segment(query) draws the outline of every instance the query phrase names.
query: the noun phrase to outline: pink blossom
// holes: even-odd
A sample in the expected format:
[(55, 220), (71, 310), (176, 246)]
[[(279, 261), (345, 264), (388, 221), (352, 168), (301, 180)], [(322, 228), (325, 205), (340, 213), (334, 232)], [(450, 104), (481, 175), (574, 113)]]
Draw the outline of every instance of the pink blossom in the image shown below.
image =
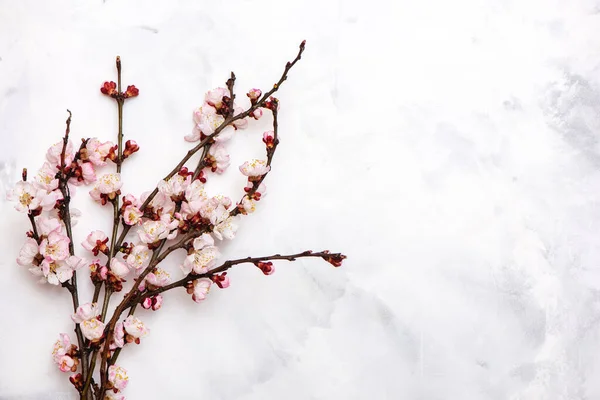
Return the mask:
[(240, 170), (242, 174), (251, 178), (256, 178), (261, 177), (270, 171), (270, 166), (268, 165), (266, 160), (259, 160), (255, 159), (250, 161), (245, 162), (241, 167), (240, 165)]
[(231, 126), (229, 125), (222, 129), (218, 135), (214, 137), (215, 142), (220, 143), (224, 143), (230, 140), (233, 136), (235, 132), (235, 129)]
[(43, 239), (40, 245), (40, 252), (47, 260), (56, 261), (65, 260), (69, 255), (69, 247), (70, 240), (68, 237), (61, 234), (56, 231), (54, 231), (49, 234), (47, 238)]
[(235, 234), (239, 227), (238, 222), (238, 217), (230, 216), (217, 224), (213, 229), (213, 233), (217, 239), (222, 240), (225, 238), (231, 241), (235, 236)]
[[(171, 197), (159, 191), (152, 200), (149, 204), (149, 207), (155, 210), (162, 209), (162, 214), (173, 212), (175, 208), (175, 204)], [(139, 199), (143, 202), (146, 200), (150, 192), (144, 192)]]
[(28, 271), (34, 276), (39, 278), (38, 283), (39, 283), (43, 284), (48, 282), (44, 275), (41, 265), (37, 266), (33, 266), (30, 268), (28, 268)]
[(204, 184), (199, 180), (194, 180), (186, 189), (185, 193), (185, 197), (187, 201), (206, 200), (207, 198), (206, 194), (204, 190)]
[(145, 309), (149, 309), (153, 306), (152, 305), (153, 302), (151, 297), (147, 297), (143, 300), (142, 305), (142, 307)]
[(32, 265), (35, 257), (39, 254), (39, 250), (38, 245), (36, 240), (32, 238), (27, 238), (23, 246), (21, 247), (17, 261), (19, 265), (27, 267)]
[(259, 120), (263, 115), (263, 112), (261, 108), (258, 108), (254, 110), (251, 115), (255, 120)]
[(103, 332), (105, 327), (105, 324), (96, 318), (91, 319), (82, 321), (80, 325), (82, 333), (86, 338), (92, 341), (98, 340), (103, 336)]
[(193, 284), (193, 291), (192, 298), (195, 302), (199, 303), (204, 300), (205, 300), (206, 296), (209, 292), (212, 281), (207, 278), (200, 278), (202, 279), (195, 280)]
[[(262, 182), (255, 191), (254, 189), (254, 194), (255, 200), (257, 200), (263, 197), (266, 193), (266, 185)], [(248, 181), (247, 184), (244, 189), (245, 192), (249, 192), (255, 188), (254, 182), (252, 182)], [(258, 196), (258, 198), (255, 197)]]
[(215, 196), (202, 203), (199, 211), (202, 217), (209, 219), (212, 224), (215, 225), (226, 219), (229, 215), (228, 209), (231, 205), (231, 201), (229, 198), (221, 196)]
[(75, 364), (75, 363), (74, 359), (67, 355), (63, 355), (60, 359), (58, 363), (59, 369), (63, 372), (72, 372), (72, 369)]
[(263, 92), (259, 89), (253, 88), (248, 91), (247, 95), (253, 104), (261, 97), (262, 93)]
[(163, 194), (172, 198), (177, 197), (183, 194), (191, 182), (191, 176), (186, 177), (179, 174), (177, 174), (172, 177), (166, 181), (159, 181), (158, 188), (159, 192)]
[(45, 189), (43, 190), (50, 191), (55, 190), (58, 186), (59, 182), (56, 176), (57, 172), (57, 168), (51, 164), (46, 161), (38, 172), (35, 178), (35, 181), (33, 185), (40, 189)]
[(85, 241), (81, 243), (83, 247), (87, 250), (92, 252), (96, 256), (101, 252), (108, 255), (108, 249), (107, 242), (108, 244), (108, 239), (107, 235), (103, 232), (99, 230), (95, 230), (87, 236)]
[(148, 266), (150, 259), (152, 253), (146, 245), (137, 245), (132, 248), (130, 253), (127, 257), (126, 262), (129, 267), (138, 271), (140, 271), (144, 269)]
[(100, 177), (96, 185), (96, 189), (103, 194), (109, 194), (114, 193), (122, 188), (122, 183), (120, 173), (108, 173), (110, 174), (105, 174)]
[(157, 287), (162, 287), (170, 283), (170, 274), (164, 270), (160, 268), (155, 268), (155, 270), (147, 275), (145, 279), (148, 284)]
[(213, 107), (205, 103), (205, 104), (197, 109), (194, 113), (194, 120), (198, 129), (206, 135), (210, 135), (220, 126), (224, 123), (225, 119), (222, 115), (217, 114), (216, 109)]
[(73, 276), (73, 272), (86, 264), (86, 261), (76, 256), (71, 256), (63, 261), (53, 261), (46, 259), (43, 261), (41, 265), (43, 273), (49, 284), (58, 285), (67, 281)]
[(97, 187), (94, 187), (89, 193), (93, 200), (99, 203), (103, 203), (104, 205), (103, 200), (101, 194), (101, 193)]
[(153, 300), (152, 308), (155, 312), (156, 311), (161, 308), (163, 303), (163, 299), (162, 295), (159, 294), (155, 296), (154, 295)]
[(128, 225), (135, 225), (142, 221), (141, 220), (143, 213), (140, 209), (133, 205), (126, 206), (123, 212), (123, 221)]
[(96, 283), (100, 281), (104, 281), (107, 279), (108, 275), (108, 269), (106, 266), (102, 265), (99, 264), (99, 260), (94, 260), (94, 261), (90, 266), (91, 278), (94, 283)]
[(275, 271), (275, 269), (272, 262), (260, 262), (260, 261), (255, 264), (265, 275), (270, 275), (274, 273)]
[(111, 365), (108, 370), (108, 379), (114, 388), (120, 391), (125, 389), (128, 385), (129, 379), (127, 372), (124, 368), (115, 365)]
[(113, 340), (115, 348), (121, 348), (124, 346), (125, 342), (124, 338), (125, 334), (123, 326), (123, 322), (120, 322), (115, 325), (115, 327), (113, 336)]
[(56, 218), (50, 218), (42, 215), (36, 218), (36, 222), (38, 229), (38, 234), (41, 236), (48, 236), (52, 232), (56, 231), (60, 233), (62, 227), (60, 221)]
[(181, 268), (184, 273), (188, 274), (192, 271), (197, 274), (201, 274), (207, 272), (209, 268), (213, 266), (220, 255), (218, 248), (214, 244), (214, 239), (208, 234), (204, 234), (200, 237), (195, 239), (193, 244), (194, 248), (194, 252), (193, 252), (185, 258), (184, 262)]
[[(95, 182), (97, 179), (93, 165), (91, 162), (79, 162), (79, 166), (81, 167), (82, 176), (83, 180), (83, 184), (89, 184)], [(69, 182), (74, 183), (71, 180)]]
[(138, 208), (141, 206), (141, 202), (139, 201), (137, 197), (132, 194), (128, 194), (123, 197), (123, 203), (125, 204), (129, 204), (137, 208)]
[(54, 362), (57, 363), (60, 358), (68, 352), (71, 347), (71, 342), (69, 336), (65, 333), (59, 334), (59, 339), (55, 342), (52, 354)]
[(122, 278), (126, 276), (129, 272), (129, 269), (125, 263), (120, 259), (116, 257), (113, 257), (110, 263), (110, 271), (116, 276)]
[[(40, 205), (44, 211), (50, 211), (54, 209), (56, 202), (63, 199), (63, 194), (57, 189), (50, 192), (46, 193), (42, 190), (43, 191), (38, 192), (38, 196), (41, 198)], [(72, 195), (74, 191), (72, 187), (71, 193)]]
[(116, 393), (113, 391), (108, 391), (106, 392), (104, 400), (126, 400), (125, 396), (124, 395), (120, 393)]
[(263, 141), (266, 145), (267, 149), (271, 149), (275, 147), (276, 143), (275, 142), (275, 135), (274, 131), (267, 131), (263, 133)]
[(230, 165), (230, 157), (225, 147), (221, 144), (218, 143), (210, 147), (209, 154), (215, 161), (214, 164), (213, 171), (220, 174), (224, 172), (226, 168)]
[(192, 131), (193, 132), (188, 135), (184, 136), (184, 140), (188, 141), (189, 142), (195, 142), (200, 140), (201, 136), (201, 132), (197, 125), (195, 125), (192, 130)]
[(99, 315), (100, 311), (97, 303), (87, 303), (78, 307), (77, 310), (71, 317), (74, 323), (82, 323), (83, 321), (92, 319)]
[(87, 153), (88, 158), (91, 163), (96, 166), (102, 166), (106, 165), (106, 159), (109, 154), (111, 149), (115, 145), (109, 141), (102, 143), (97, 138), (93, 138), (89, 139), (86, 145)]
[(46, 194), (46, 190), (35, 188), (31, 183), (21, 181), (16, 183), (16, 184), (12, 191), (8, 193), (8, 199), (17, 202), (15, 209), (20, 212), (28, 213), (37, 209), (41, 206), (41, 202)]
[(165, 224), (161, 221), (152, 221), (150, 220), (143, 223), (141, 227), (138, 231), (138, 235), (141, 241), (148, 244), (153, 243), (159, 240), (164, 237), (168, 234), (168, 230)]
[[(60, 166), (61, 162), (61, 155), (63, 148), (63, 141), (59, 141), (48, 149), (46, 156), (47, 160), (54, 166)], [(65, 165), (69, 165), (73, 161), (74, 155), (73, 147), (73, 143), (69, 140), (66, 147), (65, 152)]]
[(229, 287), (230, 285), (229, 277), (227, 276), (227, 272), (223, 272), (222, 274), (218, 274), (214, 275), (211, 276), (212, 281), (221, 289)]
[[(248, 122), (247, 118), (243, 118), (234, 121), (233, 124), (234, 125), (236, 129), (243, 129), (247, 128), (248, 124)], [(235, 107), (234, 110), (234, 116), (236, 116), (243, 113), (244, 112), (243, 108), (239, 107)]]
[(241, 203), (243, 208), (246, 213), (253, 213), (256, 209), (256, 201), (255, 201), (247, 196), (244, 196)]
[(141, 320), (136, 317), (131, 315), (126, 318), (123, 324), (124, 329), (126, 333), (136, 339), (145, 337), (149, 332), (149, 330), (144, 324)]
[(193, 244), (193, 246), (195, 250), (199, 250), (205, 247), (212, 246), (214, 246), (214, 240), (210, 234), (209, 233), (205, 233), (200, 236), (194, 239)]
[(72, 347), (69, 336), (65, 333), (59, 334), (59, 339), (55, 342), (52, 354), (53, 360), (62, 372), (68, 372), (72, 371), (75, 364), (75, 360), (69, 355), (66, 353), (70, 353)]
[(222, 101), (224, 96), (230, 97), (229, 89), (220, 87), (215, 89), (208, 91), (205, 96), (205, 102), (219, 110), (223, 105)]

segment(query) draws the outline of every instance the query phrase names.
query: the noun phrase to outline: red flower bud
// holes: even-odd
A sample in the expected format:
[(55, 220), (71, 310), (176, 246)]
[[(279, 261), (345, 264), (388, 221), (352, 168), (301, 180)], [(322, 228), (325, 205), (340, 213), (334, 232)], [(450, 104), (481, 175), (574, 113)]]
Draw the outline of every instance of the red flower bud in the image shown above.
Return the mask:
[(229, 279), (226, 275), (227, 275), (227, 272), (224, 272), (220, 275), (213, 275), (211, 276), (211, 280), (220, 288), (225, 288), (229, 287), (230, 284)]
[(139, 147), (135, 141), (131, 140), (127, 140), (125, 146), (124, 152), (123, 153), (123, 157), (124, 159), (128, 157), (139, 150)]
[(135, 97), (139, 95), (139, 89), (138, 89), (133, 85), (129, 85), (127, 88), (126, 92), (124, 94), (124, 98), (126, 98)]
[(105, 82), (101, 88), (101, 92), (106, 95), (113, 97), (115, 97), (118, 93), (116, 89), (117, 86), (115, 82), (111, 81), (109, 82)]
[(323, 259), (331, 264), (335, 267), (338, 267), (342, 265), (342, 261), (346, 258), (346, 256), (338, 253), (336, 254), (328, 254), (322, 257)]
[(270, 275), (273, 274), (275, 270), (272, 262), (260, 262), (260, 261), (254, 264), (266, 275)]
[(265, 108), (272, 110), (279, 110), (279, 100), (276, 98), (272, 96), (265, 102)]

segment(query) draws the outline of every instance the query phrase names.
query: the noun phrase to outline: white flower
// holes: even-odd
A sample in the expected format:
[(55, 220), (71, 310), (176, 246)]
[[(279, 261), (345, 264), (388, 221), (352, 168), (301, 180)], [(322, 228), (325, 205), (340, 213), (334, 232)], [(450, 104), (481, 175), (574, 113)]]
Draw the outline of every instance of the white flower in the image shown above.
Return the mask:
[(115, 257), (113, 257), (110, 264), (110, 269), (115, 276), (122, 278), (128, 274), (129, 273), (129, 269), (125, 263), (120, 259)]
[(235, 234), (239, 227), (237, 223), (238, 219), (237, 217), (232, 217), (230, 216), (218, 224), (214, 227), (213, 234), (220, 240), (226, 239), (231, 240), (235, 237)]
[(71, 317), (74, 323), (82, 323), (83, 321), (92, 319), (99, 315), (100, 313), (97, 303), (87, 303), (78, 307), (76, 312)]
[(158, 287), (162, 287), (170, 283), (170, 274), (164, 270), (160, 268), (155, 268), (154, 272), (150, 272), (146, 277), (146, 282), (151, 285)]
[(63, 261), (44, 260), (41, 265), (42, 271), (49, 284), (58, 285), (67, 281), (73, 276), (73, 272), (85, 265), (86, 265), (86, 261), (76, 256), (71, 256)]
[(24, 244), (21, 248), (17, 259), (17, 263), (22, 266), (26, 266), (27, 267), (32, 265), (35, 257), (39, 254), (39, 248), (37, 243), (35, 239), (31, 238), (27, 238)]
[(220, 87), (215, 89), (208, 91), (205, 96), (205, 102), (217, 109), (221, 108), (223, 104), (222, 100), (224, 96), (230, 97), (229, 89)]
[(210, 147), (209, 154), (214, 160), (212, 170), (215, 172), (220, 174), (224, 172), (226, 168), (230, 165), (230, 157), (226, 150), (225, 146), (219, 143), (217, 143)]
[(105, 326), (105, 324), (96, 318), (93, 318), (88, 320), (82, 321), (80, 324), (81, 330), (84, 336), (88, 339), (92, 341), (99, 339), (102, 337)]
[(131, 268), (139, 271), (147, 267), (149, 263), (152, 253), (146, 245), (135, 245), (132, 249), (126, 260), (127, 265)]
[(253, 178), (260, 177), (264, 175), (270, 171), (270, 166), (268, 165), (266, 160), (260, 160), (255, 159), (246, 162), (241, 166), (239, 168), (243, 175)]
[(15, 207), (17, 211), (28, 213), (36, 209), (41, 206), (41, 202), (47, 191), (35, 188), (31, 183), (20, 181), (15, 186), (12, 191), (8, 195), (8, 199), (17, 202)]
[[(46, 156), (47, 160), (54, 166), (60, 166), (61, 162), (61, 155), (63, 148), (63, 141), (59, 141), (48, 149)], [(73, 144), (69, 139), (65, 151), (65, 160), (64, 158), (65, 165), (70, 165), (74, 157)]]
[(115, 192), (119, 190), (122, 186), (121, 177), (119, 173), (108, 173), (110, 174), (105, 174), (101, 176), (98, 180), (96, 184), (96, 188), (100, 193), (105, 194), (110, 194)]
[(158, 185), (159, 192), (160, 192), (170, 197), (176, 197), (184, 193), (191, 181), (191, 176), (184, 177), (184, 176), (177, 174), (166, 181), (160, 181)]
[(193, 289), (192, 298), (195, 302), (199, 303), (205, 299), (210, 289), (212, 282), (209, 278), (202, 278), (193, 282)]
[(220, 255), (218, 248), (214, 244), (214, 239), (208, 234), (204, 234), (200, 237), (195, 239), (193, 243), (194, 252), (187, 256), (181, 268), (184, 273), (188, 274), (193, 271), (196, 274), (201, 274), (207, 272), (209, 268), (213, 266)]
[(59, 182), (56, 176), (58, 169), (46, 161), (38, 172), (35, 178), (34, 186), (40, 189), (45, 189), (43, 190), (50, 191), (55, 190), (58, 186)]
[(123, 368), (115, 365), (111, 365), (108, 370), (109, 374), (108, 379), (114, 388), (120, 391), (126, 388), (129, 381), (129, 376), (128, 378), (127, 371)]
[(144, 324), (141, 320), (134, 316), (130, 316), (126, 318), (123, 324), (125, 331), (131, 336), (135, 338), (142, 338), (146, 336), (149, 332), (149, 330)]

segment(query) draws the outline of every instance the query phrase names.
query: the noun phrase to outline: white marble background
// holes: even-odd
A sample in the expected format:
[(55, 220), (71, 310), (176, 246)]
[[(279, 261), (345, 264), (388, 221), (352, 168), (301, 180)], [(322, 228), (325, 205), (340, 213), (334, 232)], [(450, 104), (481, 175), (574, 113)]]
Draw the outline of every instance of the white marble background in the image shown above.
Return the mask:
[[(191, 111), (202, 102), (204, 91), (223, 83), (231, 69), (238, 75), (237, 88), (270, 87), (304, 38), (308, 49), (280, 93), (282, 141), (267, 183), (270, 192), (224, 252), (228, 258), (326, 248), (345, 252), (350, 257), (340, 270), (316, 260), (277, 265), (276, 274), (266, 278), (252, 266), (231, 271), (231, 288), (212, 291), (209, 300), (197, 306), (182, 291), (169, 293), (162, 311), (140, 313), (153, 332), (140, 346), (125, 349), (120, 362), (130, 373), (129, 399), (293, 400), (408, 399), (422, 400), (539, 399), (600, 399), (600, 26), (600, 0), (370, 0), (294, 1), (0, 0), (0, 158), (3, 183), (17, 179), (20, 167), (39, 168), (46, 148), (62, 136), (67, 107), (74, 112), (72, 136), (115, 139), (116, 108), (98, 92), (101, 82), (115, 79), (114, 55), (122, 55), (125, 83), (138, 85), (142, 95), (125, 106), (125, 135), (137, 140), (143, 150), (123, 166), (127, 192), (150, 190), (190, 146), (182, 139), (192, 128)], [(72, 387), (51, 362), (50, 352), (57, 333), (70, 331), (70, 300), (65, 290), (40, 285), (14, 262), (28, 222), (4, 201), (0, 221), (0, 399), (68, 399)], [(233, 167), (213, 189), (237, 198), (244, 180), (235, 167), (261, 150), (260, 136), (269, 123), (264, 121), (237, 135), (232, 147)], [(96, 207), (82, 189), (74, 203), (85, 212), (74, 233), (80, 242), (91, 229), (108, 229), (109, 210)], [(81, 290), (89, 296), (89, 282)]]

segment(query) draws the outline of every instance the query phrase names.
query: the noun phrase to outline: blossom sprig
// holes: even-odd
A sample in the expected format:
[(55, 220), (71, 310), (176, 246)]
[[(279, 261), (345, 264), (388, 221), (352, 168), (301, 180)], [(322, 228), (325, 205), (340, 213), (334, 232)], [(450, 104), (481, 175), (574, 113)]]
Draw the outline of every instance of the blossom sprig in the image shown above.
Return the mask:
[[(116, 101), (118, 112), (117, 144), (93, 138), (83, 139), (77, 150), (69, 138), (71, 119), (70, 111), (64, 139), (50, 148), (46, 155), (46, 161), (32, 182), (27, 182), (27, 169), (12, 193), (17, 209), (27, 215), (32, 227), (16, 261), (45, 282), (68, 289), (73, 301), (73, 319), (78, 345), (71, 344), (68, 335), (62, 334), (53, 351), (53, 360), (61, 371), (73, 373), (69, 379), (83, 399), (124, 399), (123, 392), (129, 381), (127, 371), (116, 363), (121, 352), (127, 344), (138, 344), (151, 331), (135, 313), (136, 308), (159, 311), (165, 299), (162, 293), (178, 287), (183, 287), (196, 303), (206, 300), (212, 285), (224, 289), (230, 286), (229, 268), (239, 264), (252, 263), (266, 276), (275, 272), (273, 261), (310, 257), (322, 259), (338, 267), (346, 257), (339, 253), (305, 251), (297, 254), (250, 257), (222, 262), (218, 240), (232, 240), (236, 235), (240, 218), (254, 211), (256, 204), (266, 193), (265, 178), (272, 169), (272, 160), (278, 144), (278, 120), (279, 100), (273, 96), (287, 78), (288, 72), (301, 58), (306, 45), (302, 41), (296, 58), (287, 64), (279, 81), (269, 90), (252, 89), (246, 93), (251, 106), (236, 103), (235, 74), (231, 73), (224, 86), (208, 91), (201, 106), (194, 111), (192, 132), (183, 139), (197, 143), (154, 189), (139, 196), (121, 193), (124, 188), (121, 173), (123, 161), (141, 149), (135, 140), (128, 139), (123, 146), (123, 108), (125, 100), (139, 96), (139, 91), (133, 84), (122, 90), (120, 57), (116, 58), (117, 82), (107, 81), (100, 88), (101, 93)], [(267, 158), (246, 161), (239, 169), (248, 178), (242, 199), (237, 204), (224, 195), (208, 195), (205, 184), (212, 173), (222, 174), (232, 164), (226, 146), (238, 130), (247, 128), (251, 121), (263, 117), (263, 109), (273, 114), (273, 129), (262, 134)], [(80, 244), (93, 259), (89, 261), (75, 254), (72, 226), (78, 212), (70, 207), (72, 190), (79, 185), (94, 185), (89, 195), (101, 205), (113, 205), (113, 226), (109, 235), (95, 229)], [(89, 268), (94, 290), (92, 301), (80, 305), (76, 273), (85, 266)], [(180, 265), (184, 277), (176, 281), (159, 265), (177, 249), (187, 252)], [(109, 316), (109, 307), (112, 294), (125, 290), (125, 295)], [(109, 160), (116, 166), (114, 172), (99, 173), (99, 169), (107, 166)], [(185, 165), (198, 152), (200, 156), (196, 166)], [(131, 286), (124, 290), (128, 280)]]

